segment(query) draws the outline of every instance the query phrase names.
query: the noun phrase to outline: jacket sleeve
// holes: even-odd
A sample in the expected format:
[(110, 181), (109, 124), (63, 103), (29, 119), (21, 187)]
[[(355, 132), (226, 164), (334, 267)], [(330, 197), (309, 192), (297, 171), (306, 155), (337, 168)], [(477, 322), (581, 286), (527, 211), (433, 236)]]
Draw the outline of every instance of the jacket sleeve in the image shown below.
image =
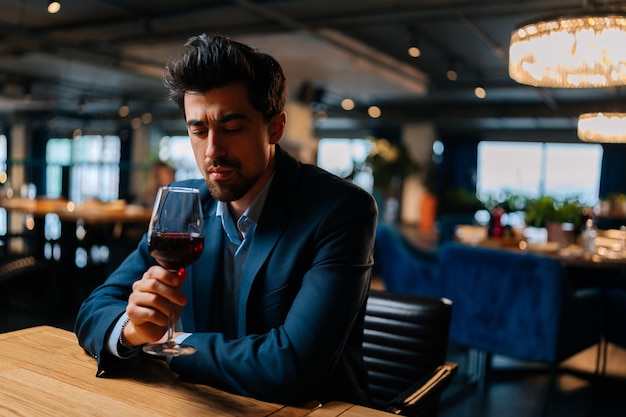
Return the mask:
[(141, 278), (144, 272), (155, 263), (148, 252), (145, 235), (138, 247), (103, 284), (96, 288), (82, 304), (77, 315), (74, 330), (77, 336), (79, 344), (98, 362), (98, 370), (97, 375), (101, 375), (107, 371), (108, 366), (122, 360), (109, 353), (106, 347), (108, 336), (116, 321), (125, 311), (133, 282)]

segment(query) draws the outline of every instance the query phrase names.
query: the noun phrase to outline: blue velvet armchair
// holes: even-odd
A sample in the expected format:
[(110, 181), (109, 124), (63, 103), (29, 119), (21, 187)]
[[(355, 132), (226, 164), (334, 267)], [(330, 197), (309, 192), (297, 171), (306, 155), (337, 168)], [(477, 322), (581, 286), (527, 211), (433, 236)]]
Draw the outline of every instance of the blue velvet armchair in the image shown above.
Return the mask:
[(420, 249), (407, 240), (395, 226), (385, 223), (380, 223), (377, 228), (374, 254), (376, 271), (382, 279), (387, 291), (440, 298), (443, 291), (443, 284), (439, 276), (439, 267), (437, 253)]
[(572, 290), (564, 267), (559, 260), (544, 256), (504, 250), (472, 247), (454, 243), (445, 243), (440, 249), (441, 278), (445, 283), (444, 295), (454, 303), (450, 332), (451, 341), (476, 349), (524, 360), (539, 362), (555, 365), (569, 357), (599, 342), (602, 334), (603, 312), (603, 297), (599, 290), (591, 288)]
[(498, 249), (491, 249), (467, 246), (456, 243), (445, 243), (440, 249), (441, 277), (445, 283), (444, 295), (454, 303), (450, 331), (450, 341), (466, 346), (479, 355), (477, 362), (482, 369), (474, 369), (476, 376), (475, 382), (479, 387), (483, 386), (490, 363), (491, 354), (499, 354), (518, 359), (549, 364), (551, 376), (542, 412), (543, 417), (548, 413), (548, 399), (554, 386), (559, 363), (568, 358), (594, 345), (598, 346), (597, 354), (601, 353), (601, 336), (603, 329), (603, 295), (599, 289), (591, 288), (575, 290), (571, 287), (565, 268), (559, 260), (545, 256)]

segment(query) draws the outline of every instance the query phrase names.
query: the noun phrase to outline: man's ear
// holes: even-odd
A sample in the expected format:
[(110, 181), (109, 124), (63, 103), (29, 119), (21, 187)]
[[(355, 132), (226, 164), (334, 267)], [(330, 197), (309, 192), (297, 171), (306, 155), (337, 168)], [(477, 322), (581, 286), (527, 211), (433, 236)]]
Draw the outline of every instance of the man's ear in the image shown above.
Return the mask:
[(284, 132), (286, 124), (286, 114), (284, 111), (274, 116), (270, 121), (268, 129), (269, 129), (269, 134), (270, 144), (274, 144), (278, 143), (282, 136)]

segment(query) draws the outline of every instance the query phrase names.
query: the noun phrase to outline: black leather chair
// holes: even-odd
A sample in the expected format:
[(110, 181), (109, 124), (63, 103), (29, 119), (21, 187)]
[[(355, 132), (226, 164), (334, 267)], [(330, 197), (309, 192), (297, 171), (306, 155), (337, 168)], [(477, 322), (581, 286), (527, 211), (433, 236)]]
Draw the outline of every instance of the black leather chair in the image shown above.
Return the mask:
[(451, 316), (452, 304), (449, 300), (405, 294), (371, 290), (367, 302), (364, 327), (363, 354), (369, 380), (370, 398), (375, 408), (406, 416), (437, 416), (441, 394), (450, 383), (457, 370), (457, 364), (446, 360), (449, 327)]

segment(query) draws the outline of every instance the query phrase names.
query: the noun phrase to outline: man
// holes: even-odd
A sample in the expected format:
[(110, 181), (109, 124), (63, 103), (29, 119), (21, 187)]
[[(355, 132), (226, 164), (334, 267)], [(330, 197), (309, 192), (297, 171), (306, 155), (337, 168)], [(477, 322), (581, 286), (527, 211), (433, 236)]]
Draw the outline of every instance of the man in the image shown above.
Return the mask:
[(183, 378), (264, 400), (283, 403), (340, 400), (367, 405), (364, 368), (361, 356), (362, 321), (373, 259), (372, 254), (377, 214), (375, 202), (367, 192), (314, 166), (300, 164), (278, 145), (285, 128), (285, 80), (280, 65), (270, 56), (221, 36), (202, 35), (189, 39), (186, 52), (166, 67), (165, 83), (172, 99), (182, 110), (197, 163), (205, 180), (182, 181), (176, 185), (200, 187), (205, 219), (205, 246), (203, 254), (181, 277), (158, 266), (149, 253), (145, 236), (135, 251), (120, 266), (81, 306), (75, 328), (80, 344), (98, 360), (99, 375), (116, 363), (137, 354), (143, 344), (163, 339), (167, 329), (168, 306), (171, 301), (183, 330), (175, 336), (198, 349), (194, 355), (169, 358), (169, 367)]

